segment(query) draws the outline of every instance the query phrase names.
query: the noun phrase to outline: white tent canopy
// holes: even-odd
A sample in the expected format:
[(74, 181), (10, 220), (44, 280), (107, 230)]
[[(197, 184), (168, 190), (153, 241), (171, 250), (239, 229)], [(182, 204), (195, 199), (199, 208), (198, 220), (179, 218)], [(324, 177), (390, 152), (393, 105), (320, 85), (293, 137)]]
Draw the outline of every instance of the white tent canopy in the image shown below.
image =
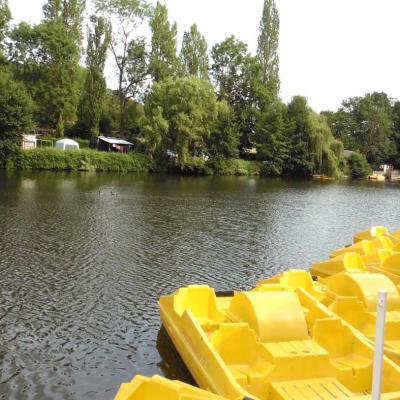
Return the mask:
[(56, 142), (55, 146), (57, 149), (66, 150), (79, 150), (79, 144), (76, 142), (70, 139), (61, 139)]

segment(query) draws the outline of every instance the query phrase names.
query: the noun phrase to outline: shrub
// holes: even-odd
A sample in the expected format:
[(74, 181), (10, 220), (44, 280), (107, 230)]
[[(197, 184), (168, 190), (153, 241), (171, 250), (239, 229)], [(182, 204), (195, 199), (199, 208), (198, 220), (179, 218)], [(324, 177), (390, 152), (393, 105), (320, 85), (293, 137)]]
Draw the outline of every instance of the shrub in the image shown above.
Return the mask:
[(13, 141), (11, 140), (0, 140), (0, 168), (5, 169), (10, 169), (14, 168), (15, 161), (20, 151), (20, 146)]
[(15, 168), (23, 170), (44, 170), (67, 171), (93, 171), (116, 172), (145, 172), (154, 171), (154, 165), (152, 160), (147, 156), (143, 154), (131, 153), (125, 154), (100, 152), (93, 150), (65, 151), (52, 148), (42, 148), (38, 149), (25, 151), (20, 151), (15, 160)]
[(352, 154), (347, 160), (351, 177), (354, 179), (360, 179), (365, 178), (369, 175), (371, 174), (372, 170), (369, 164), (365, 155), (357, 151)]
[(260, 163), (255, 161), (249, 161), (240, 159), (230, 158), (216, 158), (208, 161), (206, 165), (217, 175), (260, 175)]

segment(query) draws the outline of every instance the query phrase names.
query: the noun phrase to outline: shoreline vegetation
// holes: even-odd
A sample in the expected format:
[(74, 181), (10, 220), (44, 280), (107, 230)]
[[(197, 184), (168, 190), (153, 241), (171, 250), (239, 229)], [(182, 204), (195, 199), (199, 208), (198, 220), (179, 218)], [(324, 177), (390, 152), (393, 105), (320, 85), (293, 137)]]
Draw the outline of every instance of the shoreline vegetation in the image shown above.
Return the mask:
[[(43, 7), (43, 19), (37, 24), (22, 22), (14, 26), (7, 0), (0, 0), (0, 168), (10, 169), (115, 171), (128, 172), (162, 171), (186, 174), (209, 175), (256, 175), (276, 177), (341, 177), (364, 178), (384, 163), (400, 168), (400, 101), (376, 92), (345, 100), (337, 111), (314, 112), (304, 96), (295, 96), (286, 104), (280, 97), (279, 54), (279, 33), (280, 19), (275, 0), (264, 0), (256, 54), (249, 53), (247, 44), (231, 36), (210, 48), (195, 23), (184, 34), (178, 51), (177, 25), (169, 20), (167, 5), (160, 3), (151, 4), (145, 0), (93, 0), (95, 14), (85, 20), (86, 0), (47, 0)], [(46, 149), (21, 151), (22, 135), (31, 132), (44, 132), (57, 138), (70, 137), (94, 143), (99, 135), (119, 137), (134, 144), (134, 152), (127, 154), (103, 153), (83, 148), (77, 154)], [(108, 59), (114, 62), (117, 89), (108, 89), (104, 71)], [(149, 37), (141, 37), (144, 26), (149, 28)], [(82, 55), (87, 58), (82, 66)]]
[[(16, 151), (0, 169), (24, 171), (85, 172), (145, 173), (167, 173), (200, 176), (250, 176), (271, 177), (268, 166), (259, 161), (220, 157), (206, 160), (202, 157), (192, 157), (183, 165), (171, 160), (159, 162), (146, 154), (130, 152), (125, 154), (115, 153), (99, 152), (85, 147), (81, 150), (62, 151), (58, 149), (45, 147), (26, 151)], [(347, 161), (351, 167), (347, 171), (349, 175), (342, 175), (341, 178), (361, 179), (365, 178), (363, 170), (369, 166), (363, 165), (364, 159), (356, 153)], [(322, 174), (307, 177), (324, 181), (331, 181), (336, 179)], [(290, 176), (281, 176), (283, 178), (290, 178)]]
[(8, 160), (8, 165), (4, 165), (4, 169), (13, 169), (23, 171), (70, 171), (93, 172), (150, 173), (178, 173), (190, 175), (203, 175), (207, 176), (216, 175), (257, 176), (262, 175), (262, 166), (261, 162), (230, 158), (222, 158), (205, 160), (201, 157), (193, 157), (184, 165), (180, 165), (173, 162), (165, 163), (160, 163), (145, 154), (131, 152), (126, 154), (100, 152), (88, 149), (77, 151), (62, 151), (51, 148), (40, 148), (27, 151), (20, 151), (14, 154), (13, 158)]

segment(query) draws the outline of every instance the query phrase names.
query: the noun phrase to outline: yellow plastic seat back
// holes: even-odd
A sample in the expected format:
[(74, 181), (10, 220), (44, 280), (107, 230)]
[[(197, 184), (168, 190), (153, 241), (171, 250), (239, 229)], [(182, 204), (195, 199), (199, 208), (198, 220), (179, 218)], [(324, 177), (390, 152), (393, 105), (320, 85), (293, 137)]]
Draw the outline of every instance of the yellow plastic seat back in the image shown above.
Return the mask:
[(312, 334), (313, 339), (320, 345), (329, 352), (332, 357), (342, 357), (352, 352), (353, 337), (349, 329), (349, 328), (343, 326), (340, 318), (329, 317), (331, 318), (324, 318), (316, 320), (313, 327)]
[(337, 297), (335, 301), (329, 306), (329, 309), (341, 318), (342, 318), (353, 326), (358, 328), (362, 325), (366, 323), (368, 316), (364, 305), (362, 301), (356, 297)]
[(394, 254), (394, 251), (389, 249), (380, 249), (378, 250), (365, 255), (361, 256), (362, 260), (367, 267), (370, 266), (379, 266), (389, 257)]
[(181, 316), (185, 310), (190, 309), (195, 317), (200, 320), (206, 320), (218, 322), (224, 319), (223, 314), (218, 310), (215, 292), (214, 289), (207, 286), (196, 286), (194, 285), (179, 289), (177, 293), (174, 296), (174, 309), (177, 314)]
[(304, 313), (296, 293), (280, 290), (267, 291), (241, 292), (236, 293), (231, 303), (229, 311), (229, 316), (235, 320), (248, 323), (251, 328), (255, 331), (259, 339), (264, 342), (278, 342), (285, 341), (304, 340), (308, 338), (308, 329)]
[(389, 232), (387, 228), (383, 226), (376, 226), (366, 230), (358, 232), (354, 235), (354, 243), (356, 243), (362, 240), (369, 240), (371, 239), (389, 234)]
[(393, 249), (393, 248), (395, 244), (394, 243), (389, 237), (385, 236), (380, 236), (376, 238), (369, 241), (373, 248), (373, 251), (376, 251), (380, 249), (384, 249), (389, 250)]
[(328, 260), (321, 262), (313, 264), (311, 268), (311, 273), (322, 277), (326, 277), (345, 272), (366, 272), (367, 270), (362, 260), (360, 255), (354, 252), (349, 252), (344, 254)]
[(366, 270), (366, 268), (359, 254), (355, 253), (346, 253), (343, 257), (343, 263), (344, 271), (351, 272), (367, 271)]
[(286, 288), (291, 290), (295, 290), (299, 288), (302, 288), (310, 292), (315, 292), (314, 283), (312, 277), (310, 273), (304, 270), (297, 270), (291, 269), (293, 270), (285, 271), (282, 275), (282, 279), (281, 277), (280, 284)]
[(364, 255), (368, 254), (374, 251), (374, 248), (370, 240), (363, 240), (352, 245), (343, 247), (333, 251), (330, 254), (330, 258), (334, 258), (345, 254), (351, 252), (357, 253), (363, 256)]
[(367, 311), (372, 312), (376, 311), (379, 290), (386, 290), (388, 295), (387, 300), (387, 311), (400, 310), (400, 297), (395, 285), (389, 278), (382, 274), (377, 273), (355, 274), (347, 274), (340, 274), (326, 279), (325, 281), (328, 291), (333, 293), (337, 296), (352, 296), (356, 297), (362, 301)]
[(394, 253), (388, 257), (384, 260), (380, 267), (382, 270), (386, 271), (400, 275), (400, 253)]
[(304, 270), (294, 269), (290, 269), (292, 270), (285, 271), (270, 278), (265, 279), (258, 282), (255, 290), (262, 290), (262, 285), (270, 285), (271, 283), (278, 284), (283, 288), (290, 291), (296, 291), (299, 289), (303, 289), (307, 292), (311, 294), (315, 299), (322, 300), (324, 297), (324, 292), (321, 288), (321, 286), (317, 283), (313, 281), (313, 278), (310, 272)]
[(257, 338), (253, 330), (249, 328), (248, 324), (244, 323), (225, 323), (220, 325), (220, 329), (213, 334), (210, 340), (215, 348), (227, 364), (251, 364), (258, 356), (259, 351), (258, 348)]
[(330, 257), (333, 258), (346, 253), (350, 252), (354, 252), (359, 254), (362, 256), (375, 252), (381, 249), (386, 249), (391, 250), (394, 246), (393, 241), (389, 238), (385, 236), (381, 236), (368, 240), (363, 240), (356, 243), (350, 246), (343, 247), (332, 252), (331, 251)]

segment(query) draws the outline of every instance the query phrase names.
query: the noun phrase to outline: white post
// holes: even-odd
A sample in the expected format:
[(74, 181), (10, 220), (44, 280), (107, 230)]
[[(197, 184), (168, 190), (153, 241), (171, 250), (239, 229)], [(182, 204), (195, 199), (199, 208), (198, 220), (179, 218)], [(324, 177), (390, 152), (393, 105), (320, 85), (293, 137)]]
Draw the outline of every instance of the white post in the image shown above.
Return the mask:
[(387, 301), (387, 292), (384, 290), (379, 290), (378, 294), (378, 298), (376, 318), (375, 350), (374, 355), (373, 373), (372, 384), (372, 400), (381, 400), (382, 369), (383, 365), (384, 340), (385, 334), (386, 307)]

